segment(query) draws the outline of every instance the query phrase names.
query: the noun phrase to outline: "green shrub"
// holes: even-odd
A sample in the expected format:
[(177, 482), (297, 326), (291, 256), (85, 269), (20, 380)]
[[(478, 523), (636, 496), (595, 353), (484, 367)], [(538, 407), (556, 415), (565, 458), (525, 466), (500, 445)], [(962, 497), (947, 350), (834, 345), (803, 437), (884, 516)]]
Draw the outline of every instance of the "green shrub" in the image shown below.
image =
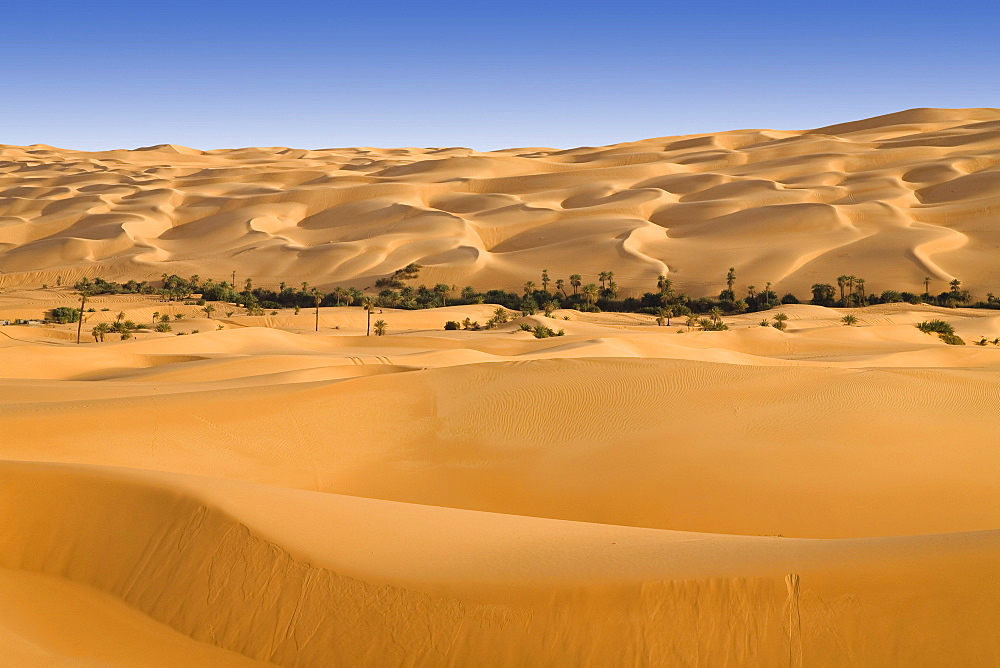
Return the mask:
[(965, 341), (955, 334), (952, 325), (936, 318), (935, 320), (925, 321), (915, 325), (921, 331), (929, 334), (936, 333), (943, 342), (949, 345), (965, 345)]
[(444, 330), (461, 330), (461, 324), (456, 321), (447, 321), (444, 326)]
[(949, 335), (954, 334), (954, 330), (951, 324), (948, 323), (939, 319), (934, 319), (936, 320), (925, 321), (915, 325), (919, 330), (925, 333), (935, 333)]
[(57, 323), (64, 324), (77, 322), (80, 318), (80, 310), (72, 307), (58, 307), (50, 310), (50, 318)]
[(533, 327), (529, 326), (525, 327), (526, 323), (523, 323), (521, 329), (531, 332), (537, 339), (555, 337), (564, 335), (564, 330), (555, 331), (548, 327), (540, 324)]
[(939, 334), (939, 338), (945, 343), (949, 345), (965, 345), (965, 341), (958, 336), (954, 334)]

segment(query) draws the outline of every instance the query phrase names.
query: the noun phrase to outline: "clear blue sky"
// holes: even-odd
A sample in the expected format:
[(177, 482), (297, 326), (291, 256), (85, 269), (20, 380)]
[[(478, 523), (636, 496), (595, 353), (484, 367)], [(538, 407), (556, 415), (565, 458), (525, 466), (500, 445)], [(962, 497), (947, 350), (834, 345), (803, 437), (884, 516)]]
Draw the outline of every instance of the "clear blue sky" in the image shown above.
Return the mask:
[(800, 129), (915, 107), (1000, 107), (1000, 7), (994, 3), (955, 1), (933, 4), (887, 1), (797, 2), (520, 2), (234, 1), (0, 0), (0, 91), (0, 144), (42, 143), (91, 150), (175, 142), (204, 149), (255, 145), (315, 148), (342, 146), (469, 146), (479, 149), (525, 146), (576, 147), (668, 135), (752, 127)]

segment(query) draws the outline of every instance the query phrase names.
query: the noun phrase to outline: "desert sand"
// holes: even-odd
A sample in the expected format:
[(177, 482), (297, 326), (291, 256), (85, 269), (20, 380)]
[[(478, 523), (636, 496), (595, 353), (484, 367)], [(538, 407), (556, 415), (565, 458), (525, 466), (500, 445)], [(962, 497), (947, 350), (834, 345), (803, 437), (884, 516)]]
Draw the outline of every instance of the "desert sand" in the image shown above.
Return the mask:
[[(321, 308), (317, 333), (312, 311), (207, 317), (198, 307), (147, 295), (98, 295), (78, 346), (75, 325), (0, 326), (0, 658), (12, 666), (514, 666), (997, 666), (1000, 659), (1000, 346), (950, 346), (913, 326), (932, 317), (946, 320), (969, 342), (1000, 337), (1000, 311), (900, 303), (845, 309), (800, 304), (725, 318), (729, 331), (689, 331), (680, 319), (661, 327), (650, 315), (559, 310), (480, 331), (444, 331), (448, 320), (487, 320), (490, 304), (410, 311), (381, 309), (389, 334), (367, 337), (361, 307)], [(900, 287), (957, 276), (978, 293), (994, 287), (999, 193), (1000, 111), (918, 110), (809, 132), (746, 131), (567, 151), (529, 149), (480, 154), (463, 149), (199, 151), (178, 147), (86, 154), (43, 147), (5, 148), (0, 179), (0, 321), (38, 318), (51, 307), (79, 304), (69, 284), (81, 276), (151, 279), (170, 272), (363, 286), (411, 261), (425, 263), (428, 281), (514, 286), (539, 274), (615, 270), (623, 287), (644, 291), (665, 270), (690, 294), (718, 292), (728, 265), (791, 290), (850, 271)], [(185, 315), (168, 334), (141, 329), (131, 340), (96, 343), (86, 332), (119, 314), (149, 324), (154, 312)], [(565, 336), (536, 340), (520, 323), (558, 327)], [(757, 324), (779, 310), (789, 315), (786, 332)]]
[(1000, 235), (995, 223), (1000, 204), (1000, 109), (917, 109), (808, 131), (744, 130), (570, 149), (526, 148), (482, 153), (463, 148), (331, 149), (250, 148), (206, 151), (171, 145), (90, 153), (43, 146), (0, 146), (0, 286), (76, 283), (82, 276), (142, 280), (169, 274), (253, 278), (256, 285), (298, 284), (371, 286), (373, 280), (414, 261), (425, 266), (424, 278), (431, 283), (517, 288), (545, 267), (554, 275), (580, 274), (590, 283), (600, 271), (613, 269), (624, 294), (648, 291), (658, 275), (669, 275), (677, 288), (695, 297), (718, 293), (728, 267), (738, 266), (742, 281), (806, 295), (811, 285), (845, 273), (865, 277), (871, 285), (916, 291), (926, 275), (939, 287), (958, 276), (969, 287), (1000, 293), (1000, 280), (992, 269)]

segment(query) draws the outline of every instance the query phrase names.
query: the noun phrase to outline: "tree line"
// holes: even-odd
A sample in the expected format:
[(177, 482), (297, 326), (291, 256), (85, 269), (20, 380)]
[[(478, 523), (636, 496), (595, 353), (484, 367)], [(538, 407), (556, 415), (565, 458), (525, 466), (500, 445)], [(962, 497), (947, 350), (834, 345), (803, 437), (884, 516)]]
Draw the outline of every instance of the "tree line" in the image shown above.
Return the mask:
[[(421, 265), (411, 264), (375, 282), (376, 294), (367, 294), (354, 287), (336, 287), (326, 292), (305, 282), (293, 286), (282, 282), (276, 288), (255, 286), (252, 278), (246, 278), (240, 288), (232, 281), (163, 274), (159, 286), (132, 280), (122, 283), (97, 278), (80, 280), (74, 287), (87, 295), (112, 294), (156, 294), (169, 301), (187, 300), (196, 295), (204, 302), (228, 302), (245, 308), (250, 315), (263, 315), (264, 310), (361, 305), (372, 308), (421, 309), (455, 305), (494, 304), (529, 315), (563, 309), (596, 312), (604, 311), (646, 313), (669, 326), (672, 318), (683, 318), (694, 314), (710, 316), (711, 325), (720, 325), (719, 316), (769, 310), (784, 304), (804, 303), (791, 292), (779, 297), (768, 281), (761, 287), (751, 284), (737, 291), (737, 271), (731, 266), (725, 276), (726, 288), (715, 298), (706, 297), (692, 298), (674, 288), (673, 281), (664, 275), (659, 275), (650, 290), (639, 297), (620, 298), (614, 271), (601, 271), (596, 283), (585, 283), (579, 273), (552, 280), (548, 270), (541, 270), (538, 281), (526, 280), (520, 293), (501, 289), (478, 290), (471, 286), (413, 284), (419, 277)], [(864, 278), (843, 274), (833, 283), (817, 283), (812, 286), (810, 298), (803, 302), (822, 306), (848, 308), (895, 302), (922, 303), (947, 307), (1000, 308), (1000, 300), (990, 292), (985, 301), (975, 301), (958, 279), (950, 281), (949, 289), (937, 294), (930, 293), (931, 279), (925, 277), (923, 293), (886, 289), (879, 293), (870, 290)]]

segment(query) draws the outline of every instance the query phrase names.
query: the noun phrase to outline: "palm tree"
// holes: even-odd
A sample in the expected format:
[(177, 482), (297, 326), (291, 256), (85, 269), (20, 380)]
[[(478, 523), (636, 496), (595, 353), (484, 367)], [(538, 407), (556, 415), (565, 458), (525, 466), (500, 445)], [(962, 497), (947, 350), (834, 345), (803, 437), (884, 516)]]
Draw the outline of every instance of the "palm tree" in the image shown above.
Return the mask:
[(570, 284), (573, 288), (574, 292), (574, 295), (578, 294), (578, 288), (580, 288), (582, 284), (582, 279), (581, 275), (577, 274), (572, 274), (570, 277)]
[(337, 301), (337, 306), (340, 306), (342, 301), (346, 294), (345, 289), (340, 286), (336, 286), (333, 291), (336, 297)]
[(102, 342), (104, 341), (104, 337), (110, 330), (109, 326), (105, 323), (100, 323), (92, 329), (92, 334), (95, 338), (95, 342), (99, 341)]
[(692, 313), (687, 315), (686, 325), (689, 331), (698, 323), (698, 318), (696, 314)]
[(82, 326), (84, 318), (85, 306), (87, 299), (89, 296), (89, 290), (85, 288), (80, 291), (81, 299), (81, 305), (79, 310), (78, 323), (77, 344), (81, 343)]
[(497, 307), (494, 312), (493, 316), (498, 323), (506, 323), (508, 320), (508, 314), (507, 310), (502, 307)]
[(452, 291), (452, 287), (446, 284), (440, 283), (434, 286), (433, 291), (441, 296), (442, 306), (447, 306), (447, 296)]
[(846, 326), (852, 326), (858, 323), (857, 318), (853, 315), (847, 315), (841, 318), (841, 322)]
[(670, 326), (670, 319), (674, 314), (674, 309), (671, 307), (661, 307), (656, 310), (656, 319), (658, 326), (663, 326), (665, 322), (667, 326)]
[(160, 313), (158, 311), (154, 311), (153, 315), (153, 319), (154, 327), (159, 318)]
[(958, 294), (961, 286), (961, 281), (957, 278), (952, 280), (949, 284), (951, 293)]
[(374, 331), (376, 336), (382, 336), (386, 334), (387, 328), (387, 323), (383, 320), (379, 319), (374, 324)]
[(609, 272), (605, 271), (601, 271), (603, 272), (599, 272), (599, 278), (601, 285), (602, 291), (605, 287), (606, 280), (609, 280)]
[(774, 327), (780, 331), (784, 331), (786, 327), (785, 323), (789, 317), (785, 314), (780, 312), (773, 316), (775, 323)]
[(207, 318), (211, 318), (212, 314), (216, 309), (212, 304), (206, 304), (202, 309), (205, 313)]
[(530, 295), (536, 290), (536, 286), (534, 282), (529, 280), (525, 283), (524, 288), (524, 295)]
[(316, 288), (312, 288), (311, 295), (313, 298), (315, 310), (315, 331), (318, 332), (319, 328), (319, 308), (323, 298), (323, 293)]
[(756, 295), (756, 289), (754, 285), (749, 285), (747, 288), (749, 302), (756, 306), (757, 304), (755, 297)]
[(543, 305), (544, 313), (547, 317), (551, 317), (552, 313), (557, 309), (561, 307), (558, 301), (552, 300), (547, 300)]
[(856, 283), (857, 289), (859, 296), (860, 305), (864, 307), (866, 299), (865, 286), (865, 279), (861, 278), (857, 278)]
[(597, 301), (598, 295), (598, 287), (594, 284), (588, 284), (583, 287), (583, 292), (585, 299), (588, 304), (593, 304)]
[(930, 278), (925, 276), (924, 281), (924, 285), (925, 289), (924, 294), (929, 294), (929, 284), (931, 279)]
[(842, 275), (837, 278), (837, 282), (840, 293), (840, 301), (843, 305), (845, 297), (844, 291), (848, 281), (848, 275)]
[(763, 305), (768, 306), (770, 302), (771, 296), (771, 282), (767, 281), (765, 287), (762, 297), (763, 297)]
[(557, 279), (555, 282), (555, 286), (557, 290), (563, 292), (564, 298), (568, 298), (565, 288), (565, 281), (562, 279)]
[(726, 279), (727, 284), (727, 288), (731, 294), (732, 293), (736, 278), (735, 269), (734, 267), (730, 267), (728, 271)]
[(367, 327), (366, 336), (371, 336), (371, 315), (375, 307), (375, 298), (370, 296), (365, 296), (362, 300), (362, 306), (367, 313)]
[(550, 282), (550, 278), (547, 269), (543, 269), (541, 276), (541, 281), (543, 288), (543, 290), (547, 292), (547, 287)]
[(713, 306), (709, 311), (710, 317), (713, 324), (717, 324), (721, 322), (723, 313), (721, 309), (717, 306)]

